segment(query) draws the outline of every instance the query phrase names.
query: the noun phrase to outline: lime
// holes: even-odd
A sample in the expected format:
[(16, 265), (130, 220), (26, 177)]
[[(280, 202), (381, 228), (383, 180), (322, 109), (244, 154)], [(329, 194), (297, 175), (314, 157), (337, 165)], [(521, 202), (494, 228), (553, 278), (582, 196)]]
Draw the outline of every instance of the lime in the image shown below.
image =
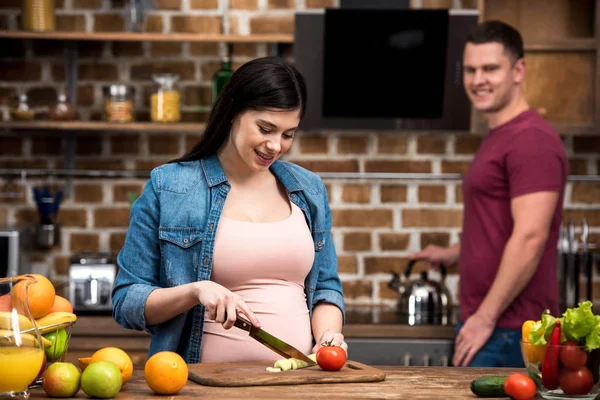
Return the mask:
[(64, 328), (59, 328), (58, 330), (50, 332), (42, 336), (52, 342), (52, 345), (45, 349), (46, 355), (49, 361), (53, 361), (57, 360), (64, 355), (67, 349), (68, 345), (68, 334)]

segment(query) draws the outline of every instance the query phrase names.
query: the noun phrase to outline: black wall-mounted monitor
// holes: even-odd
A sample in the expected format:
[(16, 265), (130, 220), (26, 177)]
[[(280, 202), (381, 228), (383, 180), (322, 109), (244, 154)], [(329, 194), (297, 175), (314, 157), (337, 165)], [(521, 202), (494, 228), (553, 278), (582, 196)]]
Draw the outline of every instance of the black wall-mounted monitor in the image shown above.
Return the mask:
[(294, 56), (296, 66), (307, 80), (308, 90), (307, 112), (300, 126), (304, 129), (417, 129), (466, 130), (470, 128), (470, 105), (462, 84), (462, 55), (467, 35), (478, 20), (478, 11), (394, 9), (351, 9), (330, 9), (320, 12), (300, 12), (296, 14)]

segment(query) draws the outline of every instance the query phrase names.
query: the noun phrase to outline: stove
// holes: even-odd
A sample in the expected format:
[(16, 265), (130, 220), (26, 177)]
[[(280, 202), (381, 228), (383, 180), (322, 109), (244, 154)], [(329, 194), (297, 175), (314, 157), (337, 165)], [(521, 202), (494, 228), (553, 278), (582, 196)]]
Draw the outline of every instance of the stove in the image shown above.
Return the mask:
[[(349, 358), (370, 365), (417, 366), (451, 366), (454, 347), (454, 335), (449, 336), (447, 331), (453, 329), (458, 321), (458, 309), (453, 309), (451, 313), (445, 318), (433, 321), (415, 321), (397, 312), (395, 307), (349, 306), (346, 311), (346, 325), (373, 325), (381, 327), (381, 332), (388, 330), (387, 334), (375, 334), (370, 337), (363, 335), (345, 338), (349, 348)], [(411, 332), (409, 335), (400, 334), (394, 337), (389, 331)], [(390, 327), (401, 327), (404, 329), (386, 329)]]

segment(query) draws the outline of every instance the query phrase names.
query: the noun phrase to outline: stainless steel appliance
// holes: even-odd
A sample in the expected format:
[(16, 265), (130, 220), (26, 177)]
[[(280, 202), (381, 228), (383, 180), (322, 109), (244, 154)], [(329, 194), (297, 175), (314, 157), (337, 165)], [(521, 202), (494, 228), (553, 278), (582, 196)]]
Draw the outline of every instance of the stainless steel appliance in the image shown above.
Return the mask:
[(441, 265), (441, 278), (440, 282), (428, 279), (428, 273), (423, 271), (418, 279), (409, 280), (413, 266), (417, 260), (411, 260), (408, 264), (402, 276), (394, 272), (392, 279), (389, 283), (389, 287), (397, 291), (399, 295), (397, 306), (397, 311), (401, 318), (401, 322), (411, 325), (430, 324), (444, 324), (447, 320), (452, 306), (450, 294), (445, 284), (445, 279), (447, 272), (445, 267)]
[(27, 255), (27, 250), (31, 244), (31, 230), (26, 227), (14, 227), (4, 226), (0, 228), (0, 278), (16, 276), (20, 274), (30, 273), (30, 267)]
[(110, 314), (112, 311), (111, 293), (117, 270), (115, 263), (109, 253), (84, 253), (72, 255), (69, 273), (69, 297), (75, 312), (95, 314)]

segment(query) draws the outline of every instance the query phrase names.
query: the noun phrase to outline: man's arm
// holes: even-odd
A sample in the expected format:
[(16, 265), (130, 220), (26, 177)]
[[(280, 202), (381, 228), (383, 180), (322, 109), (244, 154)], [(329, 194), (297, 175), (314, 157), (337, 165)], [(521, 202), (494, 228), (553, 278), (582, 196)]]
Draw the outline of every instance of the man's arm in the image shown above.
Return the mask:
[(534, 274), (538, 265), (544, 249), (559, 196), (558, 192), (537, 192), (516, 197), (511, 202), (511, 211), (514, 223), (513, 231), (505, 247), (499, 268), (491, 288), (475, 314), (468, 319), (456, 338), (456, 348), (454, 358), (454, 365), (468, 365), (477, 352), (481, 349), (491, 334), (500, 315), (513, 301), (529, 282)]

